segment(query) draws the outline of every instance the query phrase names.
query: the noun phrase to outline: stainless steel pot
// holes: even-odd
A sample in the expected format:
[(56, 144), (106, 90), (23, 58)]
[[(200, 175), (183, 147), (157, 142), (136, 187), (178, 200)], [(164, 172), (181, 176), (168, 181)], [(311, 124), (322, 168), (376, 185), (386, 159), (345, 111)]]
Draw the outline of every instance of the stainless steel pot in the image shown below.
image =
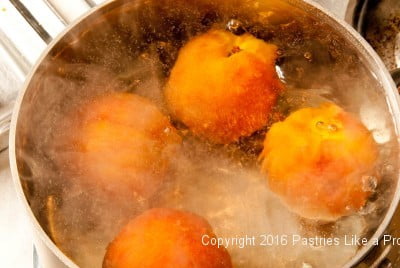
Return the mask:
[[(25, 178), (30, 177), (30, 173), (35, 172), (35, 160), (23, 159), (23, 151), (31, 145), (29, 135), (41, 135), (41, 132), (32, 128), (32, 121), (37, 125), (41, 122), (31, 119), (39, 115), (44, 115), (53, 108), (60, 106), (64, 102), (63, 95), (50, 93), (51, 90), (61, 92), (66, 89), (61, 85), (55, 89), (47, 88), (41, 84), (46, 73), (56, 71), (60, 66), (59, 57), (62, 53), (65, 61), (67, 57), (80, 58), (80, 51), (69, 51), (68, 48), (77, 46), (82, 38), (94, 27), (101, 32), (102, 28), (96, 28), (106, 18), (113, 16), (116, 12), (121, 14), (135, 8), (141, 1), (130, 1), (116, 0), (104, 4), (94, 9), (70, 26), (56, 39), (49, 46), (30, 73), (16, 103), (11, 126), (10, 139), (10, 157), (12, 174), (18, 194), (22, 201), (31, 220), (35, 235), (35, 242), (42, 267), (77, 267), (77, 265), (60, 250), (49, 236), (49, 228), (44, 226), (43, 220), (37, 212), (37, 208), (41, 204), (32, 204), (32, 191), (37, 191), (41, 184)], [(360, 35), (347, 24), (334, 18), (329, 12), (313, 2), (306, 0), (287, 0), (288, 5), (292, 5), (309, 16), (323, 22), (329, 27), (348, 44), (354, 47), (360, 61), (380, 83), (382, 90), (378, 93), (387, 104), (387, 111), (396, 137), (400, 130), (400, 103), (396, 88), (390, 75), (381, 61), (374, 51)], [(396, 182), (392, 188), (390, 201), (383, 212), (379, 225), (373, 232), (369, 243), (360, 249), (357, 253), (344, 267), (352, 267), (359, 263), (373, 248), (373, 239), (379, 239), (384, 233), (395, 213), (400, 196), (400, 185)], [(104, 64), (115, 64), (109, 68), (125, 66), (124, 58), (120, 57)], [(236, 5), (237, 1), (224, 1), (229, 5)], [(261, 10), (267, 1), (260, 1)], [(39, 127), (46, 132), (46, 123)], [(95, 60), (99, 52), (92, 52)], [(126, 19), (122, 18), (120, 23), (127, 23)], [(108, 41), (112, 41), (113, 36), (109, 36)], [(111, 42), (110, 46), (118, 44)], [(37, 206), (33, 210), (32, 206)], [(204, 1), (214, 3), (213, 1)]]

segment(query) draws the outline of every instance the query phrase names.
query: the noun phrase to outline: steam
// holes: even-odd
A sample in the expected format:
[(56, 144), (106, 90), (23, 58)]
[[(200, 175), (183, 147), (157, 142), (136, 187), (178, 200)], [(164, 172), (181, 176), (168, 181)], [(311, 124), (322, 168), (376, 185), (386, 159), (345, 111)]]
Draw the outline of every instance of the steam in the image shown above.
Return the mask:
[[(177, 168), (176, 181), (160, 196), (159, 205), (174, 208), (191, 211), (206, 218), (214, 228), (216, 235), (229, 242), (223, 243), (231, 255), (235, 267), (266, 267), (266, 264), (276, 267), (301, 267), (304, 262), (309, 264), (313, 267), (340, 267), (357, 252), (357, 245), (344, 246), (344, 234), (362, 235), (367, 226), (362, 216), (354, 216), (321, 228), (316, 222), (305, 222), (287, 209), (275, 195), (268, 190), (265, 176), (260, 174), (256, 168), (244, 168), (236, 161), (231, 161), (220, 155), (214, 155), (210, 152), (199, 150), (193, 155), (194, 148), (190, 145), (190, 159), (180, 159)], [(312, 245), (304, 245), (296, 240), (301, 237), (322, 237), (321, 241), (333, 236), (340, 239), (340, 245), (336, 246)], [(246, 237), (254, 237), (254, 242), (248, 242), (244, 244), (235, 243), (234, 240)], [(323, 234), (323, 229), (327, 226), (333, 231)], [(334, 262), (338, 266), (331, 266)]]
[[(218, 237), (225, 238), (256, 236), (259, 244), (263, 234), (278, 237), (288, 236), (289, 245), (227, 247), (236, 267), (337, 267), (346, 263), (360, 248), (356, 245), (343, 246), (346, 234), (369, 237), (380, 223), (393, 194), (397, 164), (397, 144), (390, 115), (381, 86), (352, 45), (338, 35), (332, 26), (304, 15), (300, 10), (291, 9), (281, 1), (270, 1), (270, 6), (253, 6), (244, 1), (192, 1), (188, 0), (164, 1), (125, 1), (124, 5), (109, 11), (106, 16), (83, 21), (84, 29), (73, 31), (57, 45), (38, 70), (25, 97), (18, 128), (17, 147), (19, 169), (28, 199), (34, 213), (48, 234), (63, 251), (81, 267), (100, 267), (107, 245), (130, 219), (152, 207), (168, 207), (193, 211), (209, 221)], [(85, 176), (80, 160), (82, 153), (74, 145), (79, 135), (79, 117), (73, 116), (83, 111), (86, 104), (98, 96), (114, 92), (131, 92), (150, 99), (167, 115), (163, 94), (163, 87), (180, 48), (191, 37), (212, 27), (223, 29), (233, 17), (248, 31), (259, 38), (277, 44), (282, 53), (278, 63), (281, 76), (287, 88), (277, 110), (280, 118), (301, 107), (316, 106), (325, 101), (332, 101), (358, 116), (372, 132), (381, 149), (378, 172), (382, 179), (372, 199), (360, 213), (332, 223), (306, 221), (291, 213), (268, 188), (265, 175), (260, 174), (256, 158), (263, 140), (266, 129), (233, 145), (215, 146), (192, 137), (186, 127), (174, 122), (183, 140), (181, 151), (171, 159), (171, 171), (166, 176), (164, 184), (154, 197), (144, 199), (134, 195), (107, 194), (93, 185), (83, 183)], [(340, 246), (314, 246), (289, 243), (292, 236), (309, 237), (340, 238)], [(126, 190), (121, 184), (121, 193)]]

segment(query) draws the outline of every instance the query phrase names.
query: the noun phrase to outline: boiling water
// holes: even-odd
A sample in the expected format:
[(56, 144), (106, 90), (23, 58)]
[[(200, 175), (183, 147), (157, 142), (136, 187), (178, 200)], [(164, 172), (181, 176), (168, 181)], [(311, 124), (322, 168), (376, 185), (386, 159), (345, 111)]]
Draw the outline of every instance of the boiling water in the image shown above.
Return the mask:
[[(17, 147), (18, 163), (24, 189), (33, 211), (48, 234), (62, 251), (81, 267), (100, 267), (107, 245), (129, 219), (152, 207), (169, 207), (191, 211), (204, 217), (210, 222), (217, 236), (231, 242), (225, 244), (236, 267), (340, 267), (356, 253), (359, 247), (351, 238), (369, 237), (380, 222), (391, 199), (396, 171), (396, 141), (390, 114), (379, 83), (366, 66), (366, 61), (356, 53), (355, 47), (346, 41), (328, 24), (280, 1), (230, 1), (132, 1), (105, 12), (105, 16), (82, 22), (88, 28), (73, 31), (56, 46), (38, 70), (24, 101), (31, 104), (22, 109), (18, 128)], [(163, 97), (163, 87), (180, 49), (188, 39), (212, 28), (227, 29), (237, 34), (247, 31), (257, 37), (278, 46), (280, 56), (277, 62), (277, 71), (286, 88), (275, 112), (280, 116), (271, 119), (271, 123), (302, 107), (315, 106), (326, 101), (334, 102), (358, 116), (372, 133), (381, 150), (378, 170), (382, 180), (376, 189), (375, 178), (365, 178), (365, 189), (376, 191), (369, 202), (358, 214), (330, 223), (304, 220), (290, 212), (268, 188), (265, 175), (260, 174), (257, 158), (262, 149), (262, 141), (268, 127), (234, 144), (223, 146), (215, 146), (192, 137), (186, 128), (177, 122), (173, 122), (183, 138), (182, 150), (171, 160), (174, 170), (153, 198), (128, 199), (122, 195), (104, 196), (93, 186), (83, 187), (75, 182), (85, 175), (70, 172), (80, 153), (69, 142), (76, 133), (69, 115), (97, 96), (116, 91), (132, 92), (152, 100), (167, 115)], [(300, 238), (324, 238), (318, 243), (303, 243), (296, 240)], [(324, 245), (328, 238), (339, 238), (338, 245)], [(246, 237), (252, 238), (245, 243), (234, 242)]]

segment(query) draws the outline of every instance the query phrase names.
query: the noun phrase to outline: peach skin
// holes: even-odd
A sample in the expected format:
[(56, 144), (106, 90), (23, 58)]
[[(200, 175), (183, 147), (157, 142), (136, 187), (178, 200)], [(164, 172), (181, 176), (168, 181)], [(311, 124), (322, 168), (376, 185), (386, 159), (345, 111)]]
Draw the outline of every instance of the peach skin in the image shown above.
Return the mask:
[(120, 194), (126, 191), (142, 197), (150, 197), (161, 184), (169, 167), (170, 161), (181, 140), (179, 136), (167, 117), (150, 101), (137, 95), (125, 93), (114, 93), (96, 99), (87, 105), (78, 120), (82, 121), (77, 136), (78, 146), (82, 152), (81, 167), (87, 182), (106, 191)]
[(275, 69), (275, 61), (277, 57), (277, 46), (267, 43), (247, 33), (241, 36), (237, 36), (227, 31), (219, 30), (212, 30), (192, 39), (180, 50), (177, 60), (172, 70), (165, 89), (165, 98), (174, 117), (184, 123), (194, 134), (219, 144), (223, 144), (235, 142), (241, 137), (248, 136), (266, 125), (278, 95), (283, 86), (277, 76)]
[(266, 135), (263, 151), (261, 155), (262, 163), (262, 171), (267, 174), (269, 187), (272, 191), (276, 193), (292, 211), (306, 218), (330, 221), (354, 213), (364, 206), (372, 190), (365, 185), (379, 183), (374, 171), (378, 155), (377, 146), (371, 134), (357, 118), (334, 104), (326, 103), (317, 108), (306, 108), (298, 110), (287, 117), (283, 122), (275, 123)]
[(232, 267), (230, 256), (224, 247), (205, 245), (202, 242), (202, 236), (207, 235), (210, 237), (215, 237), (211, 227), (206, 220), (201, 217), (191, 213), (171, 209), (161, 208), (149, 210), (138, 216), (129, 222), (109, 245), (103, 261), (103, 268), (157, 268), (161, 267), (168, 268), (173, 268), (177, 267), (184, 268), (228, 268)]

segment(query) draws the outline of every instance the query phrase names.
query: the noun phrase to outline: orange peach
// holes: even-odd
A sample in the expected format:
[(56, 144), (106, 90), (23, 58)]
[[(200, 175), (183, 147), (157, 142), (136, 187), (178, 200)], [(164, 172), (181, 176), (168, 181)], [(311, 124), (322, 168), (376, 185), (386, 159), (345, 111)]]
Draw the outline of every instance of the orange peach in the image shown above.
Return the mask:
[(77, 135), (80, 149), (83, 153), (80, 159), (84, 177), (97, 187), (116, 193), (127, 191), (143, 197), (148, 197), (155, 191), (164, 179), (170, 163), (170, 159), (175, 151), (176, 147), (180, 142), (180, 138), (169, 121), (151, 101), (137, 95), (125, 93), (113, 93), (96, 99), (87, 105), (78, 120), (82, 121), (80, 128)]
[(190, 128), (192, 132), (213, 142), (222, 144), (234, 142), (243, 136), (248, 136), (266, 125), (272, 108), (276, 101), (278, 93), (282, 87), (275, 70), (275, 61), (277, 57), (277, 46), (267, 43), (247, 33), (241, 36), (237, 36), (229, 32), (220, 30), (211, 30), (206, 33), (192, 39), (181, 49), (166, 86), (165, 95), (169, 107), (175, 117)]
[(274, 124), (267, 134), (264, 144), (264, 149), (262, 153), (262, 171), (268, 174), (268, 181), (270, 189), (281, 197), (291, 210), (306, 218), (326, 220), (334, 220), (342, 216), (348, 215), (357, 211), (364, 206), (372, 190), (370, 183), (374, 187), (378, 180), (374, 175), (374, 168), (378, 155), (377, 146), (371, 134), (361, 122), (353, 115), (346, 112), (336, 105), (328, 103), (316, 108), (305, 108), (292, 113), (285, 121)]
[(200, 268), (217, 268), (232, 267), (230, 256), (224, 247), (221, 247), (203, 244), (202, 237), (206, 235), (211, 238), (215, 237), (211, 227), (206, 220), (201, 217), (191, 213), (179, 211), (171, 209), (158, 208), (149, 210), (138, 216), (129, 222), (109, 245), (103, 261), (103, 268), (157, 268), (161, 267), (170, 268), (178, 267), (183, 268), (195, 267)]

